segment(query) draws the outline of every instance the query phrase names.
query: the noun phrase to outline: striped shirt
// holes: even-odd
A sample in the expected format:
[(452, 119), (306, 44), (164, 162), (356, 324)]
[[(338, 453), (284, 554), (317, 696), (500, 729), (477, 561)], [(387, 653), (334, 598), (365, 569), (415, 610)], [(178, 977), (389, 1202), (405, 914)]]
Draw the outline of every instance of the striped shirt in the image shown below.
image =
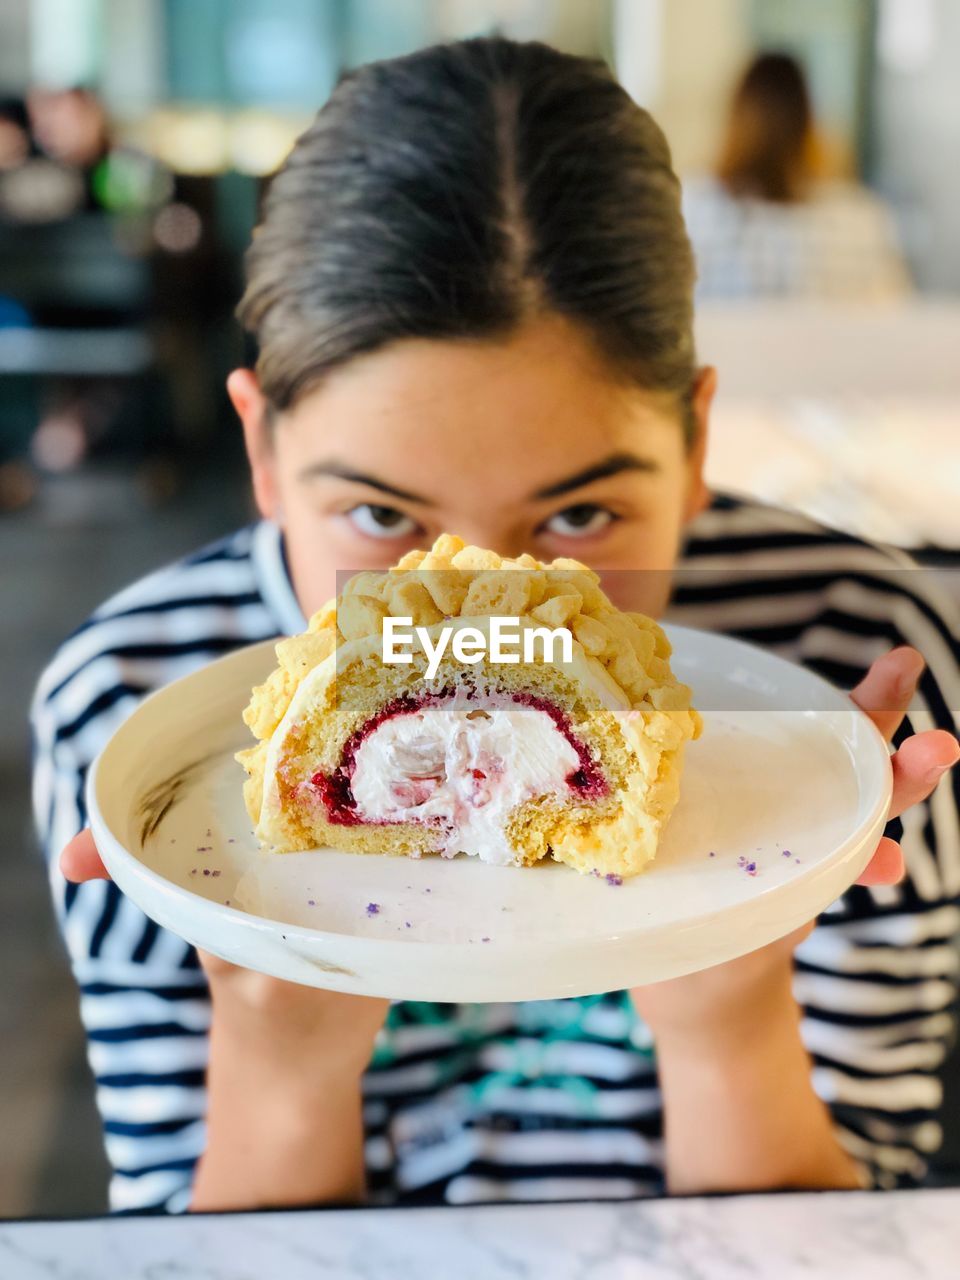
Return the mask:
[[(97, 752), (146, 693), (239, 646), (304, 628), (276, 526), (261, 522), (151, 575), (116, 595), (65, 641), (40, 680), (32, 711), (36, 753), (34, 803), (58, 916), (80, 991), (81, 1010), (113, 1174), (110, 1199), (115, 1210), (185, 1209), (194, 1166), (204, 1147), (205, 1083), (211, 1005), (194, 949), (147, 918), (108, 881), (68, 886), (56, 867), (60, 847), (84, 825), (83, 775)], [(393, 1004), (364, 1080), (367, 1169), (371, 1200), (379, 1204), (624, 1197), (656, 1193), (663, 1185), (662, 1115), (654, 1045), (624, 992), (594, 998), (491, 1005)], [(945, 779), (930, 799), (887, 827), (902, 843), (910, 875), (897, 887), (849, 889), (796, 952), (795, 986), (816, 1089), (832, 1110), (840, 1139), (882, 1188), (914, 1183), (940, 1140), (938, 1070), (953, 1032), (960, 916), (960, 851), (955, 784)], [(926, 576), (907, 557), (819, 527), (802, 516), (720, 496), (688, 531), (669, 618), (749, 640), (850, 688), (878, 654), (899, 643), (915, 644), (929, 664), (901, 735), (935, 724), (952, 730), (959, 701), (955, 623)]]

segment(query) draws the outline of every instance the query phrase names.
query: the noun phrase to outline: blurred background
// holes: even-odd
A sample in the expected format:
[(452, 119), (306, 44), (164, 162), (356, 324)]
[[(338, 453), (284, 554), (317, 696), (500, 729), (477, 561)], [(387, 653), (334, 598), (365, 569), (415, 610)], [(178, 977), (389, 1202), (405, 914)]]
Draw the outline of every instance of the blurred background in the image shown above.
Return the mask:
[[(3, 0), (0, 4), (0, 647), (0, 836), (0, 1217), (103, 1211), (106, 1175), (72, 983), (57, 938), (30, 819), (27, 703), (35, 678), (57, 644), (105, 597), (146, 570), (246, 521), (250, 513), (241, 449), (222, 384), (245, 354), (231, 311), (239, 295), (241, 262), (264, 184), (346, 67), (448, 38), (497, 30), (607, 59), (631, 94), (658, 117), (672, 144), (700, 266), (699, 342), (702, 359), (719, 366), (721, 387), (708, 475), (714, 484), (798, 508), (858, 534), (910, 548), (956, 592), (960, 559), (960, 2), (956, 0)], [(960, 1066), (947, 1065), (949, 1137), (934, 1178), (960, 1182)]]

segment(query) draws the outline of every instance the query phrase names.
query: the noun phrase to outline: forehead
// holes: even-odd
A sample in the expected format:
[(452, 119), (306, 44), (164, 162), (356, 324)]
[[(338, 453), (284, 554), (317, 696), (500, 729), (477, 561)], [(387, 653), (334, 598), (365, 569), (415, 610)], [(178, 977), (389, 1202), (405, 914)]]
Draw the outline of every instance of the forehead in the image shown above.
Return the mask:
[[(625, 382), (597, 353), (587, 337), (559, 316), (534, 320), (502, 340), (409, 340), (351, 362), (306, 396), (286, 415), (294, 448), (312, 456), (337, 454), (361, 462), (405, 467), (412, 462), (435, 469), (444, 465), (481, 476), (509, 461), (538, 478), (572, 472), (617, 449), (629, 447), (659, 456), (682, 453), (682, 429), (662, 397)], [(503, 476), (500, 487), (513, 488)]]

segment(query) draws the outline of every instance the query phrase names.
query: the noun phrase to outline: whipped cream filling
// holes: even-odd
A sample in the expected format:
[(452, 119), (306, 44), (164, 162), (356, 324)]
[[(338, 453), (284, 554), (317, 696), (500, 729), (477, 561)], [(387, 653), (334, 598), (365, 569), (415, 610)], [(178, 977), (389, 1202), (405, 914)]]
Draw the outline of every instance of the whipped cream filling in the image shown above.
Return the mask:
[(578, 754), (547, 713), (534, 708), (454, 699), (441, 705), (430, 706), (386, 720), (364, 739), (357, 751), (351, 785), (359, 816), (368, 821), (413, 821), (434, 824), (445, 834), (444, 857), (466, 852), (494, 865), (515, 863), (516, 855), (507, 838), (503, 826), (514, 807), (532, 798), (562, 791), (580, 763)]
[[(269, 740), (265, 765), (265, 786), (257, 835), (267, 844), (273, 839), (272, 820), (282, 805), (278, 778), (283, 768), (288, 737), (294, 729), (315, 714), (315, 707), (324, 705), (328, 689), (339, 673), (345, 673), (354, 662), (377, 661), (381, 655), (382, 637), (377, 635), (341, 643), (333, 654), (309, 671), (299, 684), (282, 719)], [(569, 663), (553, 662), (546, 665), (562, 671), (572, 680), (581, 684), (593, 694), (603, 706), (617, 713), (629, 710), (630, 702), (626, 694), (597, 659), (586, 654), (575, 640), (573, 661)], [(449, 620), (452, 626), (475, 626), (482, 630), (488, 629), (489, 619), (464, 617)], [(568, 747), (567, 739), (555, 728), (549, 716), (545, 716), (559, 739)], [(521, 626), (533, 625), (533, 620), (525, 617), (521, 619)]]

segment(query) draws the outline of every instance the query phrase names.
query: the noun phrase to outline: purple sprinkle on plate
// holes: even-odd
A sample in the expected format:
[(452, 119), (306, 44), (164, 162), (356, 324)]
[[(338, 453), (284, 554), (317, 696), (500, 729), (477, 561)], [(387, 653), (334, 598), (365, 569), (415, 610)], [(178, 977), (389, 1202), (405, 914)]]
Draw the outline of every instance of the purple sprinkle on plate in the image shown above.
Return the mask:
[(432, 889), (428, 887), (423, 891), (426, 893), (431, 893)]
[(792, 856), (790, 849), (782, 849), (782, 857), (788, 857)]
[(708, 855), (708, 856), (712, 858), (717, 856), (715, 851), (710, 851)]
[(366, 914), (371, 917), (378, 915), (380, 912), (380, 904), (373, 902), (369, 902), (366, 907)]
[(746, 863), (744, 868), (749, 875), (753, 876), (757, 874), (757, 864), (754, 860)]
[(197, 868), (193, 868), (192, 870), (191, 868), (189, 875), (193, 876), (197, 874)]
[(405, 928), (409, 928), (408, 929), (412, 927), (411, 922), (407, 921), (403, 923), (405, 923)]
[(227, 842), (230, 843), (236, 843), (235, 838), (231, 837), (229, 837)]
[(795, 857), (794, 860), (795, 863), (798, 864), (802, 861), (800, 859)]
[(485, 936), (481, 938), (481, 942), (484, 943), (488, 943), (491, 941), (490, 937), (486, 936)]
[(209, 869), (204, 867), (203, 872), (204, 877), (205, 876), (209, 876), (211, 874)]
[(746, 866), (747, 862), (746, 856), (740, 855), (737, 860), (737, 865), (742, 868)]
[(311, 899), (307, 901), (307, 905), (313, 908), (316, 904), (315, 900)]
[(612, 873), (607, 873), (604, 878), (607, 884), (614, 887), (622, 886), (623, 882), (622, 876)]

